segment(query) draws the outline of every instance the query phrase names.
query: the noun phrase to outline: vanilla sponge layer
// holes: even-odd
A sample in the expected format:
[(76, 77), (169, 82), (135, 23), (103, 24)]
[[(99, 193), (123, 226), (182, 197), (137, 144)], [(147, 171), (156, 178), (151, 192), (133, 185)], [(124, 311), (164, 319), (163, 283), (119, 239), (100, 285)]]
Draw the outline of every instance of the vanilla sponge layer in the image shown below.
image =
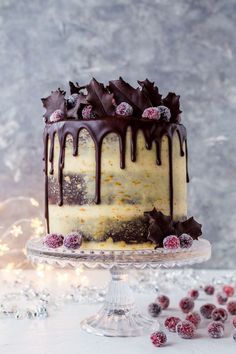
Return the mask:
[[(76, 201), (64, 202), (63, 206), (59, 206), (49, 195), (49, 220), (50, 232), (59, 232), (66, 233), (81, 230), (95, 240), (101, 240), (104, 234), (111, 230), (115, 231), (120, 229), (122, 222), (138, 219), (143, 216), (143, 212), (150, 210), (154, 207), (166, 214), (170, 214), (169, 173), (169, 157), (167, 137), (163, 137), (161, 158), (163, 162), (159, 167), (156, 163), (156, 150), (154, 144), (151, 150), (147, 150), (142, 132), (138, 132), (137, 143), (137, 158), (135, 162), (131, 162), (130, 149), (130, 132), (127, 132), (125, 169), (120, 169), (120, 161), (119, 138), (114, 134), (110, 134), (104, 138), (102, 146), (101, 181), (101, 204), (96, 205), (94, 201), (95, 193), (95, 171), (96, 167), (94, 142), (87, 131), (83, 130), (80, 134), (79, 143), (79, 156), (73, 156), (72, 137), (67, 137), (65, 153), (65, 163), (63, 172), (66, 183), (64, 183), (65, 192), (72, 193), (71, 201), (76, 194)], [(184, 219), (187, 214), (186, 162), (186, 157), (180, 155), (180, 143), (176, 133), (173, 139), (173, 173), (174, 205), (173, 214), (175, 220)], [(54, 178), (49, 179), (49, 187), (53, 190), (58, 189), (57, 174), (57, 165), (59, 157), (59, 143), (56, 135), (54, 151)]]

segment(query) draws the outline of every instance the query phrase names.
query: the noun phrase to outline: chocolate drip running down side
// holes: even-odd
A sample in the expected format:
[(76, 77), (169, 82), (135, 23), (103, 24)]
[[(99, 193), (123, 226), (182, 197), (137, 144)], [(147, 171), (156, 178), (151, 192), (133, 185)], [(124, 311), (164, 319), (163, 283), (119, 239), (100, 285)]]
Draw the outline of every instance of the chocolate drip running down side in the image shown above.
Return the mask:
[[(161, 165), (161, 160), (162, 140), (163, 136), (167, 136), (168, 140), (169, 160), (169, 176), (170, 216), (173, 217), (173, 203), (174, 199), (173, 182), (173, 165), (172, 146), (174, 133), (177, 132), (180, 144), (180, 156), (186, 156), (186, 168), (187, 174), (186, 178), (188, 183), (187, 144), (187, 137), (186, 128), (181, 124), (160, 122), (153, 120), (139, 119), (132, 117), (123, 118), (105, 117), (104, 119), (88, 120), (68, 120), (50, 124), (46, 124), (44, 132), (45, 188), (45, 217), (47, 221), (47, 227), (49, 233), (48, 194), (48, 160), (50, 164), (49, 174), (54, 174), (54, 144), (55, 136), (57, 133), (60, 148), (58, 166), (59, 199), (58, 206), (63, 205), (63, 172), (65, 155), (66, 139), (67, 135), (71, 135), (73, 142), (73, 156), (77, 156), (78, 152), (79, 134), (82, 129), (86, 129), (95, 143), (96, 160), (95, 197), (94, 202), (98, 205), (101, 201), (101, 155), (103, 138), (110, 133), (115, 133), (119, 137), (120, 159), (120, 168), (125, 169), (126, 135), (129, 127), (131, 130), (131, 161), (136, 162), (137, 136), (139, 129), (143, 132), (147, 149), (151, 149), (154, 143), (156, 146), (156, 161), (157, 165)], [(50, 144), (49, 155), (48, 152), (49, 140)], [(186, 154), (183, 150), (185, 145)]]

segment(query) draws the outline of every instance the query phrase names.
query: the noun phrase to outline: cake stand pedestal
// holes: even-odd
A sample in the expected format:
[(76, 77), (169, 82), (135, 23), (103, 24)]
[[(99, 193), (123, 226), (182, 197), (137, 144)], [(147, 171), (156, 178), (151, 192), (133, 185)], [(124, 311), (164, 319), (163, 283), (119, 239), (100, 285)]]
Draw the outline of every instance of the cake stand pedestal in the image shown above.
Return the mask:
[(151, 250), (121, 251), (85, 250), (69, 251), (63, 247), (55, 250), (44, 246), (41, 239), (30, 239), (27, 244), (27, 251), (28, 257), (32, 262), (43, 263), (64, 267), (77, 267), (81, 264), (87, 268), (92, 269), (109, 269), (111, 274), (111, 279), (103, 306), (97, 314), (81, 322), (82, 328), (88, 332), (98, 335), (120, 337), (137, 336), (149, 333), (160, 326), (157, 321), (139, 312), (135, 304), (133, 293), (129, 285), (128, 278), (128, 273), (130, 269), (137, 269), (171, 267), (190, 265), (207, 261), (211, 256), (211, 244), (206, 240), (202, 239), (195, 241), (190, 249), (180, 249), (176, 251), (168, 251), (163, 249)]

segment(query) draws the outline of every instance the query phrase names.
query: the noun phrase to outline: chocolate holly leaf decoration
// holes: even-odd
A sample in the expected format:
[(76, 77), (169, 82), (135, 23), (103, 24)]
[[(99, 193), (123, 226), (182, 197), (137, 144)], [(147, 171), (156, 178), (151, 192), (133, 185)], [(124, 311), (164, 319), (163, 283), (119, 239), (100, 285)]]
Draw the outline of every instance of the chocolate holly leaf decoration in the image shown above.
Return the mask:
[(176, 222), (174, 226), (176, 231), (176, 235), (179, 236), (183, 234), (184, 233), (188, 234), (195, 240), (197, 240), (199, 236), (203, 235), (202, 234), (202, 230), (201, 232), (202, 225), (196, 221), (193, 217), (191, 217), (185, 221), (181, 222)]
[(149, 97), (144, 94), (143, 89), (141, 92), (140, 88), (134, 88), (120, 77), (118, 80), (109, 81), (109, 86), (108, 84), (109, 91), (113, 93), (116, 103), (118, 104), (122, 102), (126, 102), (132, 106), (133, 110), (135, 116), (141, 116), (145, 108), (152, 106), (152, 104), (149, 98)]
[(61, 110), (66, 118), (66, 103), (65, 94), (67, 93), (59, 88), (55, 91), (52, 91), (50, 96), (41, 99), (43, 106), (46, 110), (45, 114), (43, 116), (45, 117), (45, 121), (48, 122), (50, 117), (53, 112), (57, 110)]
[(154, 86), (154, 82), (152, 82), (147, 79), (143, 80), (145, 81), (140, 81), (138, 80), (139, 85), (142, 87), (142, 90), (146, 96), (150, 99), (152, 106), (158, 106), (162, 104), (162, 98), (161, 100), (162, 95), (160, 93), (159, 95), (159, 90), (157, 86)]
[(71, 95), (74, 94), (79, 94), (81, 90), (85, 89), (87, 87), (85, 86), (80, 86), (77, 81), (75, 84), (73, 82), (69, 81), (70, 91)]
[(149, 221), (149, 226), (148, 239), (157, 245), (157, 247), (162, 247), (164, 238), (169, 235), (174, 234), (175, 231), (173, 226), (173, 222), (170, 216), (165, 215), (161, 212), (156, 210), (156, 208), (155, 208), (151, 211), (145, 212), (143, 216), (148, 217)]
[(106, 116), (110, 116), (114, 115), (115, 109), (115, 107), (113, 103), (113, 94), (108, 92), (108, 91), (104, 86), (103, 84), (98, 82), (94, 77), (87, 86), (88, 95), (87, 96), (87, 101), (92, 105), (93, 109), (94, 112), (100, 117)]
[(167, 96), (163, 99), (163, 105), (164, 105), (169, 108), (171, 113), (171, 117), (170, 122), (177, 123), (181, 122), (180, 121), (180, 115), (182, 112), (180, 109), (180, 101), (179, 103), (180, 96), (175, 94), (176, 93), (169, 92)]

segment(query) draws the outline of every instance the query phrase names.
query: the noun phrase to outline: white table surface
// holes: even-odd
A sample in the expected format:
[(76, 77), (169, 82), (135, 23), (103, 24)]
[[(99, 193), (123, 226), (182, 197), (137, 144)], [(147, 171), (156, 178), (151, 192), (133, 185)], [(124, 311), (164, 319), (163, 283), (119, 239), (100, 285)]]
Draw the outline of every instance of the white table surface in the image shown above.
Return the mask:
[[(130, 338), (116, 338), (100, 337), (83, 332), (80, 327), (80, 321), (85, 318), (95, 313), (102, 304), (86, 304), (71, 303), (63, 305), (55, 311), (53, 311), (47, 319), (36, 319), (32, 320), (26, 319), (18, 320), (7, 318), (0, 318), (0, 354), (96, 354), (133, 354), (156, 353), (159, 351), (166, 354), (203, 354), (207, 353), (222, 354), (236, 354), (236, 343), (232, 338), (232, 327), (228, 321), (224, 338), (220, 339), (212, 339), (207, 336), (206, 329), (201, 326), (195, 339), (189, 340), (180, 339), (176, 334), (167, 333), (168, 339), (168, 345), (161, 348), (155, 348), (150, 341), (149, 336), (145, 336)], [(176, 290), (174, 285), (170, 292), (171, 304), (170, 309), (163, 312), (159, 319), (161, 323), (170, 314), (180, 314), (177, 309), (177, 305), (179, 298), (185, 295), (186, 291)], [(154, 293), (145, 292), (136, 296), (137, 303), (145, 312), (148, 305), (155, 297)], [(94, 279), (98, 282), (103, 282), (108, 278), (106, 274), (96, 271), (92, 271), (87, 274), (90, 281)], [(211, 301), (209, 297), (203, 296), (196, 303), (196, 310), (206, 301)], [(38, 279), (35, 271), (23, 271), (24, 276), (31, 278)], [(4, 291), (4, 280), (7, 275), (0, 272), (1, 290)], [(209, 275), (216, 277), (223, 272), (210, 271)], [(49, 283), (57, 278), (53, 271)], [(8, 272), (8, 279), (12, 277), (12, 273)], [(39, 278), (39, 282), (46, 282), (46, 280)]]

